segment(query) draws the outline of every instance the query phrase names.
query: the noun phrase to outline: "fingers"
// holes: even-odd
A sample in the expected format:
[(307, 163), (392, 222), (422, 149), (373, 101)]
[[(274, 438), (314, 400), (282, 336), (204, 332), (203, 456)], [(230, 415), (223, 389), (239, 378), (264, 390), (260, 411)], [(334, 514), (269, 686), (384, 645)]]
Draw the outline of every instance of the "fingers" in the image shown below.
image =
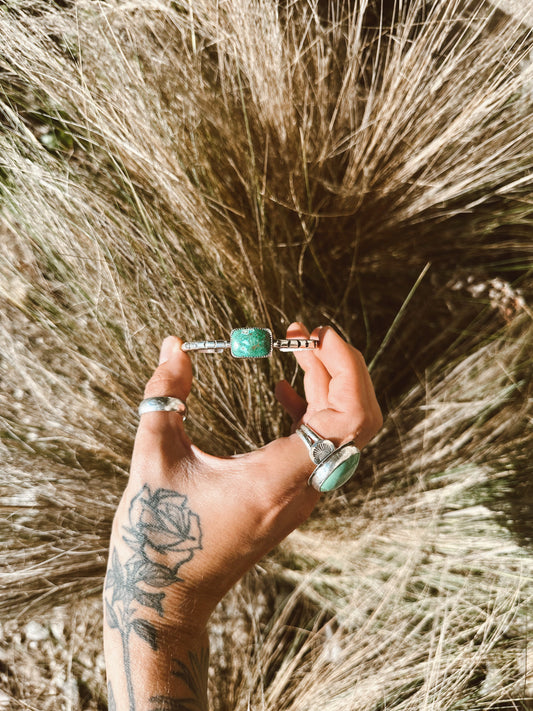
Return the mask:
[[(184, 430), (182, 416), (176, 412), (146, 412), (141, 417), (135, 444), (134, 458), (140, 456), (149, 456), (156, 453), (164, 456), (168, 459), (180, 458), (190, 450), (190, 442)], [(163, 341), (160, 354), (159, 364), (145, 387), (144, 397), (173, 396), (185, 401), (190, 392), (192, 384), (192, 365), (189, 357), (181, 348), (182, 342), (178, 337), (170, 336)]]
[[(320, 348), (295, 353), (298, 362), (305, 372), (304, 384), (308, 407), (302, 416), (303, 421), (323, 437), (332, 440), (336, 446), (354, 440), (359, 448), (364, 447), (378, 431), (383, 421), (372, 383), (362, 354), (343, 339), (330, 327), (316, 328), (310, 336), (304, 324), (294, 323), (289, 328), (288, 334), (292, 337), (317, 338), (320, 342)], [(302, 463), (306, 463), (307, 450), (301, 439), (297, 436), (291, 438)], [(291, 395), (286, 408), (293, 417), (297, 417), (303, 409), (296, 406), (298, 395)], [(290, 396), (283, 391), (287, 401)], [(308, 466), (303, 466), (305, 476)]]
[(301, 397), (287, 381), (284, 380), (277, 383), (275, 389), (275, 396), (294, 422), (300, 421), (307, 409), (307, 403), (305, 399)]
[(304, 371), (304, 388), (308, 407), (304, 409), (304, 400), (297, 395), (288, 384), (278, 386), (277, 397), (296, 423), (302, 419), (311, 426), (315, 425), (320, 434), (331, 439), (337, 444), (353, 439), (360, 448), (369, 442), (382, 425), (382, 418), (368, 370), (362, 354), (349, 344), (331, 327), (316, 328), (311, 335), (303, 324), (296, 322), (288, 327), (287, 338), (314, 338), (320, 340), (320, 347), (313, 350), (295, 352), (295, 357)]
[[(304, 370), (304, 388), (308, 407), (307, 414), (310, 415), (315, 412), (324, 409), (328, 407), (328, 395), (330, 380), (331, 379), (326, 367), (316, 358), (314, 349), (307, 351), (295, 351), (294, 354), (300, 367)], [(289, 326), (287, 333), (287, 338), (309, 338), (309, 332), (302, 323), (296, 322)]]
[[(305, 371), (304, 382), (308, 405), (305, 410), (305, 401), (285, 382), (278, 384), (275, 394), (298, 425), (302, 420), (325, 439), (329, 439), (337, 446), (352, 440), (361, 450), (378, 431), (382, 423), (381, 411), (377, 402), (371, 380), (362, 354), (346, 342), (330, 326), (313, 331), (311, 337), (320, 339), (320, 347), (314, 350), (294, 352), (298, 362)], [(307, 493), (298, 498), (303, 511), (315, 501), (316, 492), (304, 485), (316, 465), (311, 460), (307, 446), (296, 433), (289, 437), (276, 440), (265, 447), (244, 457), (241, 463), (248, 472), (252, 458), (268, 472), (268, 490), (281, 501), (287, 501), (293, 498), (298, 487), (303, 487)], [(287, 337), (310, 337), (303, 324), (295, 323), (289, 327)]]
[(326, 411), (317, 413), (305, 421), (312, 427), (317, 426), (317, 431), (331, 439), (354, 440), (359, 447), (365, 446), (381, 427), (383, 420), (366, 364), (361, 353), (345, 341), (330, 327), (325, 327), (320, 330), (321, 347), (312, 353), (327, 371), (330, 378), (328, 394), (328, 407)]
[(161, 349), (158, 367), (146, 385), (144, 397), (173, 396), (185, 400), (190, 392), (192, 384), (192, 366), (189, 356), (181, 350), (182, 340), (174, 336), (169, 336), (163, 342)]

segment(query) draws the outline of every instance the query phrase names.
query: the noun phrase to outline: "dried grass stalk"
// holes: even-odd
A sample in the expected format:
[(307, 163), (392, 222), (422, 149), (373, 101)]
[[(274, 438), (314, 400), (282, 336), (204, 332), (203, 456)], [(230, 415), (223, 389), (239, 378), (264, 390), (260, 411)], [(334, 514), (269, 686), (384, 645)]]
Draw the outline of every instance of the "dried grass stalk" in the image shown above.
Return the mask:
[[(100, 590), (110, 524), (127, 469), (136, 423), (136, 407), (164, 335), (224, 337), (235, 325), (264, 324), (280, 334), (294, 317), (313, 325), (330, 321), (366, 354), (388, 419), (383, 433), (366, 453), (360, 477), (341, 493), (323, 501), (311, 521), (264, 562), (220, 607), (214, 628), (213, 705), (218, 709), (434, 709), (518, 708), (532, 692), (525, 637), (531, 614), (527, 484), (531, 322), (530, 237), (533, 220), (533, 69), (530, 31), (484, 1), (437, 0), (275, 3), (270, 0), (230, 0), (226, 3), (109, 0), (54, 3), (10, 1), (0, 12), (0, 383), (1, 530), (0, 607), (5, 615), (27, 617)], [(281, 377), (300, 382), (289, 355), (258, 363), (196, 357), (190, 436), (211, 451), (230, 453), (257, 446), (289, 429), (272, 395), (273, 382)], [(9, 658), (0, 684), (21, 704), (35, 696), (36, 684), (14, 683), (12, 668), (29, 650), (25, 647)], [(100, 681), (88, 689), (96, 709)]]

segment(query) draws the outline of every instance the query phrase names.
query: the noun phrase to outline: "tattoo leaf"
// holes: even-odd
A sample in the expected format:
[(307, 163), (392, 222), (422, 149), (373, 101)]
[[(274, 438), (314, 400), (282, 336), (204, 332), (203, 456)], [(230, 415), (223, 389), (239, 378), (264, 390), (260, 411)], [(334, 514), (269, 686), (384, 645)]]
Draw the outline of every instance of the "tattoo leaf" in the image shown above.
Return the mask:
[(106, 599), (106, 617), (107, 623), (110, 628), (119, 628), (119, 621), (117, 616), (115, 612), (112, 607)]
[(122, 567), (119, 560), (118, 555), (116, 548), (114, 548), (112, 553), (111, 560), (111, 564), (108, 569), (106, 579), (105, 589), (108, 589), (113, 586), (117, 587), (121, 587), (123, 584), (123, 580)]
[(206, 692), (209, 662), (209, 648), (202, 648), (200, 653), (188, 652), (188, 659), (189, 665), (178, 659), (173, 659), (176, 668), (172, 672), (173, 675), (185, 682), (194, 694), (199, 708), (203, 708), (200, 701), (204, 696)]
[(151, 587), (165, 587), (180, 580), (171, 569), (163, 565), (152, 562), (147, 560), (142, 566), (140, 566), (137, 572), (140, 581), (141, 580)]
[[(135, 551), (136, 554), (142, 554), (142, 548), (140, 545), (138, 540), (134, 537), (133, 538), (124, 535), (123, 540), (131, 549)], [(125, 531), (130, 531), (131, 529), (124, 528)]]
[(157, 632), (155, 626), (145, 620), (139, 619), (134, 619), (131, 624), (134, 630), (141, 638), (150, 644), (151, 648), (156, 652), (158, 648), (157, 639)]
[(165, 596), (165, 593), (149, 593), (142, 590), (135, 586), (134, 593), (134, 598), (142, 605), (150, 607), (156, 610), (160, 616), (163, 616), (163, 610), (162, 601)]
[(126, 574), (126, 584), (135, 584), (140, 579), (139, 572), (142, 568), (144, 564), (143, 558), (138, 557), (134, 556), (129, 560), (128, 560), (125, 566)]
[(119, 584), (119, 585), (123, 584), (123, 575), (122, 568), (116, 548), (114, 548), (112, 555), (112, 564), (111, 568), (113, 573), (115, 584)]
[(196, 703), (194, 699), (179, 699), (161, 696), (154, 696), (150, 698), (150, 702), (156, 704), (149, 711), (194, 711)]

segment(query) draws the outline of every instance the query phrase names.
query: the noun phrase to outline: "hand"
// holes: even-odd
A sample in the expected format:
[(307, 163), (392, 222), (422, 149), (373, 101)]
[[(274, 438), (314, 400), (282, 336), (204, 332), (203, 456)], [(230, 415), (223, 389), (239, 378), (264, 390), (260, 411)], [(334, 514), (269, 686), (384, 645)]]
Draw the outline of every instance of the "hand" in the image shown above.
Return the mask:
[[(209, 455), (192, 444), (184, 429), (181, 415), (174, 412), (154, 412), (143, 414), (135, 442), (129, 481), (115, 516), (105, 594), (107, 613), (107, 650), (118, 647), (115, 627), (121, 634), (125, 665), (129, 664), (129, 637), (133, 631), (156, 651), (160, 640), (172, 635), (172, 629), (191, 640), (203, 633), (209, 616), (221, 598), (247, 570), (309, 516), (320, 495), (306, 483), (314, 467), (304, 443), (297, 433), (274, 441), (250, 453), (224, 458)], [(363, 356), (329, 327), (314, 331), (312, 337), (321, 339), (319, 349), (294, 353), (304, 372), (305, 401), (285, 381), (277, 385), (276, 395), (296, 425), (303, 420), (323, 437), (332, 440), (336, 446), (353, 439), (361, 450), (382, 426), (381, 414)], [(179, 338), (169, 337), (163, 342), (160, 363), (146, 387), (145, 397), (174, 396), (185, 401), (192, 387), (192, 369), (189, 356), (182, 350)], [(302, 324), (291, 324), (287, 338), (310, 337)]]
[[(296, 434), (276, 440), (262, 448), (243, 455), (226, 458), (211, 456), (193, 445), (185, 432), (181, 416), (177, 413), (155, 412), (142, 415), (135, 443), (129, 481), (115, 518), (112, 541), (126, 557), (134, 552), (135, 537), (126, 531), (137, 526), (159, 507), (170, 518), (177, 517), (186, 529), (165, 528), (159, 516), (142, 536), (148, 535), (148, 543), (140, 553), (156, 564), (172, 569), (179, 563), (180, 591), (176, 600), (189, 596), (193, 599), (198, 621), (203, 623), (226, 592), (247, 570), (309, 516), (320, 495), (306, 483), (314, 466), (300, 437)], [(318, 350), (296, 352), (295, 356), (304, 371), (305, 401), (284, 381), (277, 386), (276, 396), (298, 425), (303, 420), (323, 437), (331, 439), (336, 446), (353, 439), (361, 450), (382, 425), (381, 414), (363, 357), (331, 328), (314, 331), (311, 337), (320, 338), (321, 346)], [(164, 342), (161, 357), (162, 362), (146, 386), (145, 397), (171, 395), (185, 400), (192, 388), (192, 369), (189, 356), (181, 350), (181, 340), (171, 337)], [(187, 534), (190, 538), (177, 545), (178, 550), (162, 553), (157, 547)], [(287, 338), (310, 337), (302, 324), (292, 324), (287, 333)], [(165, 617), (169, 624), (181, 614), (172, 608), (165, 604)], [(176, 495), (153, 499), (161, 488)], [(154, 530), (154, 526), (163, 526), (161, 531)]]

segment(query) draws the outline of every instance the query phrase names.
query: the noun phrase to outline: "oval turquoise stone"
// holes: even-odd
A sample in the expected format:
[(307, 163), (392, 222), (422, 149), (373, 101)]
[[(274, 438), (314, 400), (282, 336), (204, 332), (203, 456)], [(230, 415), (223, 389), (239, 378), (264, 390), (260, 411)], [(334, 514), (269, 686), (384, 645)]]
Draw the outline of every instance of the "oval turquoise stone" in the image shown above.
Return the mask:
[(320, 487), (321, 492), (332, 491), (346, 483), (353, 475), (357, 467), (360, 456), (358, 452), (351, 455), (344, 461), (337, 465), (322, 484)]
[(272, 350), (272, 334), (269, 329), (257, 328), (244, 328), (242, 329), (234, 329), (231, 334), (230, 338), (231, 352), (234, 357), (241, 358), (261, 358), (269, 356)]

